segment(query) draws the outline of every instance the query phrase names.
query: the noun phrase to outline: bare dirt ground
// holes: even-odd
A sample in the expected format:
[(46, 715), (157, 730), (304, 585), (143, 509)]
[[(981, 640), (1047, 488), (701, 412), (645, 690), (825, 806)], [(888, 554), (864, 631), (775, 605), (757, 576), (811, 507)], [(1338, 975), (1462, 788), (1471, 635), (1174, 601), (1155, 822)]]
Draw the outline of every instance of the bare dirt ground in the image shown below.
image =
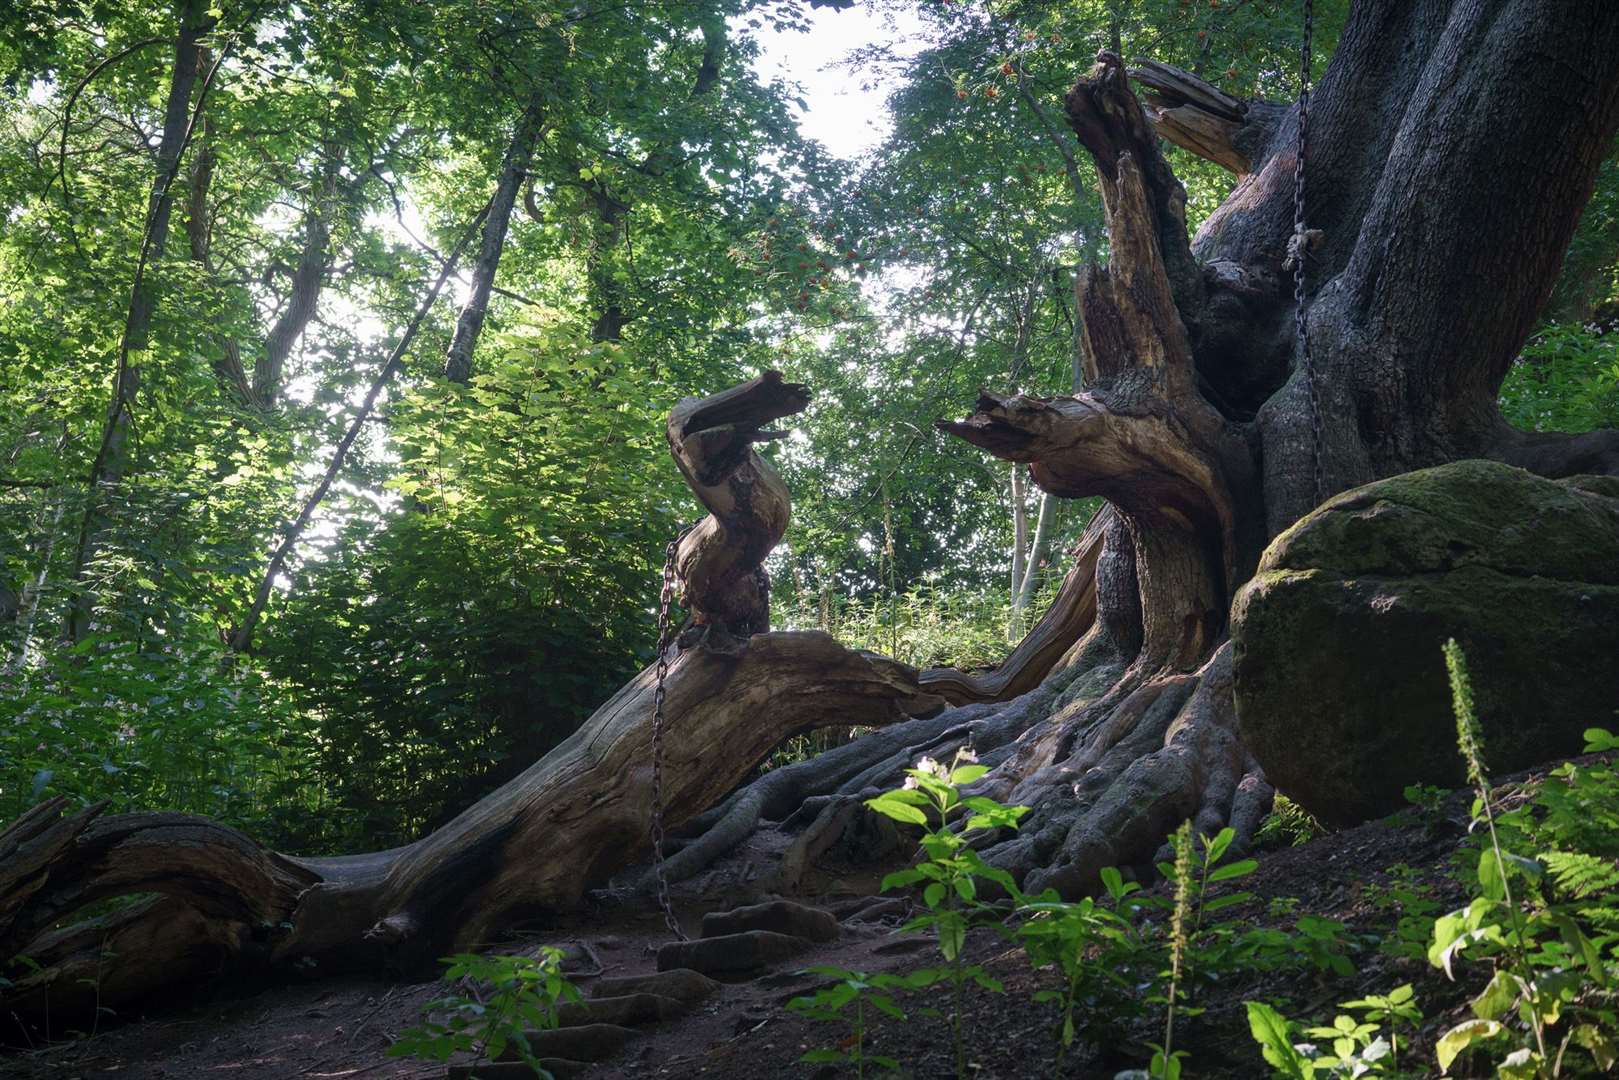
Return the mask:
[[(1260, 869), (1240, 883), (1258, 897), (1233, 913), (1246, 923), (1290, 926), (1298, 914), (1312, 913), (1347, 924), (1356, 973), (1337, 979), (1298, 969), (1275, 977), (1243, 976), (1205, 992), (1197, 1003), (1207, 1011), (1178, 1025), (1177, 1045), (1190, 1051), (1187, 1076), (1255, 1078), (1269, 1074), (1248, 1034), (1242, 1001), (1260, 998), (1287, 1006), (1290, 1015), (1331, 1019), (1332, 1004), (1413, 981), (1428, 1021), (1459, 1018), (1475, 978), (1454, 985), (1422, 961), (1390, 957), (1376, 947), (1396, 921), (1387, 899), (1396, 876), (1425, 888), (1445, 911), (1462, 902), (1452, 859), (1464, 837), (1466, 805), (1454, 795), (1440, 813), (1410, 813), (1260, 854)], [(20, 1080), (79, 1077), (380, 1080), (445, 1076), (445, 1066), (385, 1056), (396, 1034), (418, 1021), (424, 1003), (446, 992), (444, 983), (403, 984), (378, 977), (348, 976), (254, 988), (226, 985), (209, 988), (191, 1005), (116, 1019), (100, 1031), (0, 1055), (0, 1074)], [(810, 964), (901, 972), (937, 962), (932, 941), (896, 931), (902, 912), (878, 921), (844, 924), (841, 936), (751, 979), (731, 982), (681, 1018), (646, 1027), (620, 1051), (582, 1074), (594, 1080), (651, 1077), (750, 1080), (779, 1076), (821, 1080), (852, 1073), (798, 1062), (807, 1049), (835, 1044), (847, 1029), (804, 1020), (786, 1011), (785, 1003), (824, 981), (802, 972)], [(1008, 1080), (1054, 1076), (1056, 1008), (1031, 1002), (1031, 992), (1050, 983), (1050, 974), (1033, 971), (1018, 947), (984, 933), (969, 951), (1005, 984), (1005, 993), (972, 992), (967, 998), (965, 1031), (972, 1076)], [(572, 916), (525, 941), (589, 945), (606, 977), (655, 971), (654, 949), (670, 937), (656, 912), (604, 906)], [(941, 1017), (875, 1024), (868, 1051), (896, 1057), (910, 1076), (951, 1075), (949, 1030)], [(1109, 1046), (1076, 1046), (1060, 1075), (1098, 1079), (1144, 1063), (1144, 1045), (1162, 1035), (1154, 1023)], [(728, 904), (689, 897), (682, 921), (693, 932), (702, 913)], [(1418, 1042), (1419, 1058), (1432, 1062), (1431, 1047)], [(579, 975), (586, 992), (596, 976)], [(848, 898), (822, 897), (829, 907)]]

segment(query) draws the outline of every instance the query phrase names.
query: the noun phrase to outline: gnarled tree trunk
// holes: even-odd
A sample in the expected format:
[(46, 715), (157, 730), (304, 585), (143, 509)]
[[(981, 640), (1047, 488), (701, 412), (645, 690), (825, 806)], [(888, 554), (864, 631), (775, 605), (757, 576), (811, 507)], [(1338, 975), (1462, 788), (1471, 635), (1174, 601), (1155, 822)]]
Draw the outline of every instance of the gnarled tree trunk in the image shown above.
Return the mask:
[[(1145, 106), (1130, 92), (1122, 59), (1107, 52), (1068, 97), (1068, 120), (1097, 165), (1112, 246), (1109, 266), (1087, 270), (1077, 286), (1086, 392), (1055, 399), (983, 394), (969, 418), (940, 426), (1006, 460), (1027, 463), (1038, 486), (1060, 496), (1104, 495), (1110, 503), (1057, 606), (1002, 671), (976, 676), (927, 671), (923, 680), (963, 707), (885, 731), (812, 761), (774, 772), (697, 821), (692, 847), (710, 857), (763, 819), (800, 834), (798, 844), (826, 850), (849, 802), (898, 782), (909, 759), (971, 744), (995, 768), (980, 784), (996, 797), (1034, 807), (1018, 833), (983, 838), (986, 856), (1035, 889), (1050, 885), (1071, 896), (1093, 887), (1100, 867), (1148, 864), (1173, 825), (1188, 817), (1205, 833), (1230, 823), (1244, 843), (1268, 805), (1272, 790), (1236, 732), (1228, 607), (1268, 541), (1326, 496), (1376, 478), (1467, 456), (1495, 457), (1548, 475), (1619, 470), (1619, 434), (1525, 436), (1506, 427), (1494, 405), (1499, 384), (1537, 316), (1619, 120), (1619, 13), (1593, 0), (1559, 5), (1526, 0), (1363, 0), (1355, 5), (1309, 114), (1309, 227), (1323, 231), (1308, 263), (1307, 311), (1317, 410), (1295, 349), (1292, 279), (1284, 263), (1292, 236), (1298, 107), (1234, 99), (1186, 72), (1146, 61), (1132, 73), (1149, 93)], [(1189, 239), (1182, 190), (1159, 151), (1154, 133), (1231, 170), (1239, 180), (1231, 197)], [(1074, 647), (1052, 643), (1058, 627), (1085, 633)]]

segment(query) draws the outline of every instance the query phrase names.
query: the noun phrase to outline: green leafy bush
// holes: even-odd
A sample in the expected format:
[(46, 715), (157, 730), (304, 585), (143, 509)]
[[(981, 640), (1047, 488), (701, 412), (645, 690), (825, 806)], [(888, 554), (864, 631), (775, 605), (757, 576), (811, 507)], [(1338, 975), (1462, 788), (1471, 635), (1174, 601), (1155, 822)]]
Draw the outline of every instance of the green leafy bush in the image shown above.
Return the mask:
[(1520, 430), (1582, 432), (1619, 425), (1619, 330), (1599, 324), (1553, 323), (1543, 328), (1527, 346), (1508, 373), (1499, 393), (1503, 415)]
[[(1619, 839), (1611, 829), (1619, 809), (1619, 777), (1607, 763), (1581, 767), (1569, 762), (1553, 771), (1533, 798), (1507, 810), (1499, 808), (1485, 769), (1485, 757), (1463, 653), (1453, 640), (1445, 646), (1460, 747), (1475, 794), (1473, 817), (1483, 836), (1477, 852), (1474, 896), (1465, 907), (1436, 919), (1428, 955), (1431, 963), (1452, 977), (1458, 959), (1487, 963), (1492, 971), (1486, 987), (1470, 1002), (1474, 1017), (1445, 1031), (1436, 1047), (1440, 1069), (1447, 1072), (1461, 1054), (1476, 1047), (1494, 1048), (1498, 1075), (1510, 1078), (1555, 1078), (1608, 1070), (1619, 1058), (1613, 1033), (1619, 1029), (1619, 931)], [(1603, 729), (1587, 731), (1588, 752), (1619, 750), (1619, 741)]]
[[(429, 1015), (420, 1026), (404, 1031), (389, 1047), (389, 1056), (409, 1056), (443, 1063), (456, 1053), (472, 1053), (472, 1065), (485, 1060), (497, 1060), (510, 1051), (546, 1080), (551, 1077), (531, 1048), (527, 1032), (557, 1028), (558, 1008), (565, 1002), (582, 1000), (580, 993), (561, 971), (562, 951), (543, 945), (535, 956), (466, 953), (444, 958), (446, 980), (461, 980), (463, 992), (449, 994), (429, 1002), (423, 1009)], [(434, 1014), (446, 1014), (443, 1019), (434, 1019)]]
[[(1008, 807), (984, 796), (961, 797), (959, 787), (979, 779), (989, 770), (963, 749), (949, 767), (925, 757), (907, 772), (905, 786), (866, 800), (866, 806), (898, 822), (924, 828), (920, 849), (925, 858), (913, 867), (885, 876), (882, 891), (921, 884), (921, 901), (927, 911), (904, 925), (903, 930), (929, 930), (935, 935), (945, 966), (912, 974), (924, 985), (937, 980), (947, 983), (951, 992), (950, 1027), (957, 1078), (968, 1075), (962, 1026), (964, 990), (969, 982), (996, 993), (1004, 987), (980, 965), (966, 963), (964, 956), (967, 935), (974, 926), (1000, 926), (1002, 914), (979, 897), (978, 881), (993, 882), (1015, 898), (1021, 895), (1009, 874), (984, 862), (962, 833), (982, 829), (1015, 828), (1028, 807)], [(966, 811), (963, 832), (954, 831), (948, 822)]]
[[(1422, 1019), (1411, 984), (1405, 984), (1385, 995), (1374, 995), (1343, 1003), (1331, 1024), (1302, 1028), (1266, 1003), (1250, 1002), (1246, 1004), (1251, 1035), (1260, 1046), (1265, 1061), (1285, 1080), (1315, 1080), (1330, 1077), (1379, 1077), (1393, 1080), (1410, 1075), (1399, 1068), (1400, 1027), (1419, 1025)], [(1294, 1042), (1296, 1034), (1303, 1034), (1308, 1041)]]
[[(11, 820), (39, 800), (62, 792), (85, 804), (106, 799), (117, 812), (160, 808), (211, 815), (273, 843), (314, 839), (306, 823), (325, 808), (321, 782), (312, 768), (315, 734), (285, 685), (263, 675), (249, 660), (233, 663), (217, 640), (159, 640), (149, 645), (93, 635), (72, 646), (45, 651), (38, 664), (13, 674), (13, 691), (0, 695), (0, 820)], [(326, 818), (321, 828), (336, 830), (337, 824)]]
[(867, 1063), (888, 1070), (899, 1069), (899, 1062), (891, 1057), (866, 1054), (867, 1006), (896, 1020), (906, 1020), (906, 1014), (892, 998), (893, 991), (926, 987), (931, 980), (925, 972), (921, 975), (904, 977), (888, 974), (871, 974), (830, 966), (817, 966), (806, 969), (805, 973), (819, 975), (834, 980), (831, 985), (819, 989), (813, 995), (796, 997), (788, 1002), (789, 1010), (811, 1019), (849, 1023), (850, 1037), (834, 1046), (812, 1049), (801, 1056), (800, 1061), (813, 1064), (849, 1065), (863, 1079)]

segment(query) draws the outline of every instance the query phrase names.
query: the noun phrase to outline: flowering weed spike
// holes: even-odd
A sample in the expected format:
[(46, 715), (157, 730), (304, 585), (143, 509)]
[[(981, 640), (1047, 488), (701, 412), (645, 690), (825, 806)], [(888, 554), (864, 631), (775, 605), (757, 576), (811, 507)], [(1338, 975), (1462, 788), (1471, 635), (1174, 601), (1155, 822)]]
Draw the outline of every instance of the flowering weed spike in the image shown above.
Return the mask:
[(1449, 677), (1456, 720), (1458, 746), (1465, 760), (1469, 781), (1482, 797), (1487, 797), (1488, 786), (1485, 778), (1483, 742), (1476, 714), (1464, 653), (1453, 637), (1443, 645), (1444, 658)]

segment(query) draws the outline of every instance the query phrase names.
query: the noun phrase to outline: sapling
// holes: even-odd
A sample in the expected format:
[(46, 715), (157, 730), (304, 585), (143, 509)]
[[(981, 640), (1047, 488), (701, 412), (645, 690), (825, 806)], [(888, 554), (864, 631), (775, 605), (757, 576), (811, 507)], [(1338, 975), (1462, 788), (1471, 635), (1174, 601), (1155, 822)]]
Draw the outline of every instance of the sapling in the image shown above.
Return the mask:
[[(998, 993), (1002, 986), (980, 966), (965, 963), (964, 949), (967, 933), (973, 925), (1000, 923), (999, 913), (979, 899), (977, 881), (992, 881), (1016, 899), (1023, 898), (1009, 874), (984, 862), (963, 834), (982, 829), (1014, 828), (1027, 807), (1007, 807), (985, 796), (960, 797), (959, 787), (981, 778), (989, 769), (977, 763), (971, 750), (963, 748), (949, 766), (925, 757), (907, 771), (905, 785), (866, 801), (870, 808), (900, 823), (924, 827), (920, 848), (925, 858), (915, 866), (888, 875), (881, 884), (884, 891), (925, 882), (920, 898), (927, 911), (901, 928), (933, 930), (946, 966), (930, 972), (917, 972), (918, 977), (931, 975), (949, 983), (951, 990), (950, 1026), (956, 1075), (966, 1077), (967, 1067), (962, 1027), (964, 989), (968, 981)], [(950, 820), (967, 813), (960, 833), (950, 828)]]

